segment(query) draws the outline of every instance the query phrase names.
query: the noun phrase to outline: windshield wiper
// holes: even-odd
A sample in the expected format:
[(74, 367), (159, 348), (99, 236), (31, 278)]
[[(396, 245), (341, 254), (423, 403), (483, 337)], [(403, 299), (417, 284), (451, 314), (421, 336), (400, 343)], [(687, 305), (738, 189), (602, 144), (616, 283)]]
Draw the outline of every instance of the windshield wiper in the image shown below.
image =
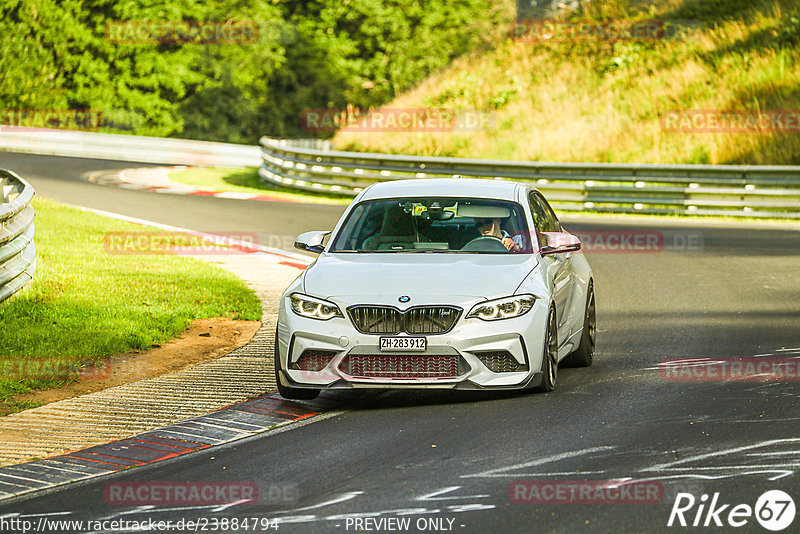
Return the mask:
[(377, 251), (383, 253), (445, 253), (449, 253), (453, 254), (462, 253), (470, 253), (462, 251), (451, 249), (403, 249), (401, 250), (391, 250)]

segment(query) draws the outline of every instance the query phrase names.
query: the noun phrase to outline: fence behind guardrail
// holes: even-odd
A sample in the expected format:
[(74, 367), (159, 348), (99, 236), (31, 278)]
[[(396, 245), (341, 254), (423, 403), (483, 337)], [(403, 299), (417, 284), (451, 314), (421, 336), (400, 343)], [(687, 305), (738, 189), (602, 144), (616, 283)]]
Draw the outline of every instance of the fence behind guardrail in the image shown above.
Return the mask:
[(35, 227), (33, 223), (35, 212), (30, 203), (34, 195), (33, 187), (15, 173), (0, 168), (0, 303), (14, 294), (32, 279), (36, 270), (36, 250), (34, 242)]
[(770, 218), (800, 218), (800, 166), (669, 165), (647, 164), (556, 163), (501, 161), (459, 158), (429, 157), (329, 151), (326, 146), (311, 147), (306, 140), (302, 147), (289, 140), (280, 140), (263, 137), (261, 141), (263, 161), (259, 173), (263, 181), (302, 190), (335, 193), (353, 196), (372, 183), (413, 178), (466, 177), (505, 179), (533, 183), (559, 210), (663, 214), (736, 216)]

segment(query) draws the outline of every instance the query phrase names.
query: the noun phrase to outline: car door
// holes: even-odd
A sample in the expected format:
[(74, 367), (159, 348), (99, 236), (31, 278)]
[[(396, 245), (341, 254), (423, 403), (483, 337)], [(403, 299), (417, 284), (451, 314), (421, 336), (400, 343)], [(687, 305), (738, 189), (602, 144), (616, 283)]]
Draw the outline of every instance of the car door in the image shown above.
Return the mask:
[[(547, 267), (550, 277), (553, 281), (553, 288), (558, 327), (558, 340), (560, 345), (567, 341), (571, 335), (572, 313), (572, 298), (575, 280), (572, 265), (572, 252), (563, 254), (551, 254), (543, 257), (543, 261)], [(529, 200), (537, 232), (561, 232), (562, 228), (552, 209), (539, 192), (532, 191), (529, 196)]]

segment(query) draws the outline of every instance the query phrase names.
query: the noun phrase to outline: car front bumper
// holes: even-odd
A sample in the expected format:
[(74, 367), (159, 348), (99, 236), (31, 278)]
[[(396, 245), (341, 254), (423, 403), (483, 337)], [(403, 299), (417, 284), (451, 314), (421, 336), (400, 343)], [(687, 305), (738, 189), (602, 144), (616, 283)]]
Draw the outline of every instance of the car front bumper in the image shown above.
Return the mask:
[[(464, 318), (468, 306), (451, 331), (444, 334), (426, 334), (427, 346), (425, 351), (380, 351), (379, 346), (380, 335), (359, 333), (348, 316), (323, 321), (301, 317), (288, 308), (288, 298), (284, 294), (280, 309), (276, 340), (280, 363), (279, 378), (284, 386), (299, 388), (379, 388), (402, 389), (410, 388), (471, 389), (518, 389), (537, 385), (541, 380), (542, 358), (549, 303), (538, 300), (532, 309), (522, 317), (492, 321)], [(390, 376), (368, 376), (347, 373), (351, 368), (347, 362), (355, 357), (374, 362), (415, 362), (446, 357), (458, 358), (458, 371), (447, 376), (409, 376), (401, 372)], [(303, 354), (323, 353), (331, 358), (321, 370), (308, 370), (295, 368)], [(487, 353), (503, 354), (506, 361), (514, 361), (517, 369), (494, 372), (486, 362)]]

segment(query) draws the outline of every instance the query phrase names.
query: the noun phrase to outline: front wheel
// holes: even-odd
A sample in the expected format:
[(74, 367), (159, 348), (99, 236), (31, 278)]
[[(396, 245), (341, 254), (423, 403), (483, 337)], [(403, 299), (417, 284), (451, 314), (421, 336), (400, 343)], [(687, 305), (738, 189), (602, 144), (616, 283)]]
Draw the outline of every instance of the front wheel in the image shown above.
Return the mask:
[(587, 302), (582, 336), (578, 348), (564, 359), (563, 363), (568, 367), (587, 367), (592, 365), (595, 351), (596, 325), (595, 297), (592, 283), (590, 283), (587, 293)]
[(557, 382), (558, 364), (558, 348), (556, 310), (551, 307), (549, 314), (546, 336), (546, 340), (542, 362), (542, 381), (540, 385), (533, 390), (537, 392), (549, 392), (553, 390)]
[(275, 378), (279, 394), (285, 399), (298, 400), (312, 400), (318, 397), (320, 390), (316, 389), (296, 388), (282, 385), (280, 378), (280, 358), (277, 332), (275, 333), (274, 358)]

